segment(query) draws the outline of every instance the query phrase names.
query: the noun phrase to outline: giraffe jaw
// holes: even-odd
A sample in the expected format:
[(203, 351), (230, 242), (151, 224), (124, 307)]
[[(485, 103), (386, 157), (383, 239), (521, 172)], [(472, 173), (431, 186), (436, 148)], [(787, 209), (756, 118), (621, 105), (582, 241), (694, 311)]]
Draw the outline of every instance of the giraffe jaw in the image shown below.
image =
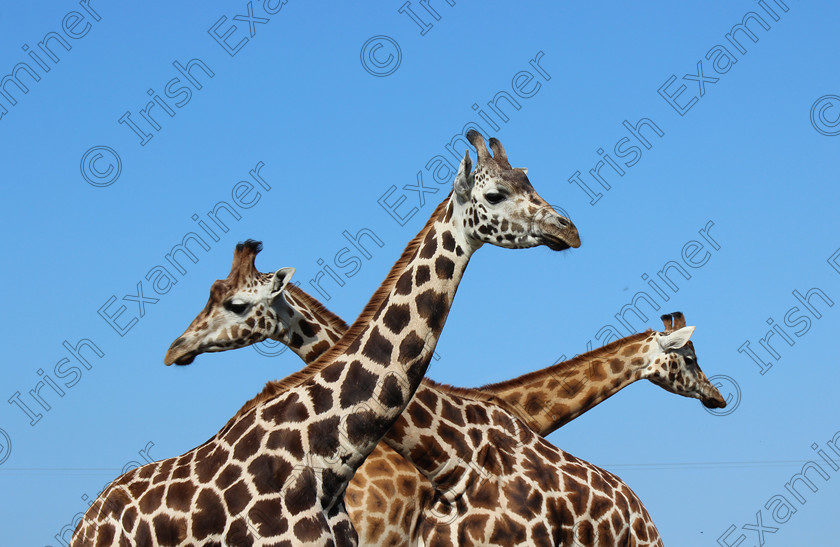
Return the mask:
[(191, 364), (199, 354), (209, 351), (215, 350), (203, 347), (203, 344), (196, 342), (193, 336), (188, 335), (177, 338), (168, 349), (164, 358), (164, 363), (167, 367), (173, 364), (183, 366)]
[(170, 364), (174, 364), (178, 366), (185, 366), (190, 364), (195, 360), (195, 355), (185, 355), (174, 361)]
[[(547, 247), (553, 251), (562, 251), (571, 248), (573, 246), (560, 239), (552, 238), (545, 236), (543, 239), (544, 243)], [(576, 248), (580, 246), (579, 241), (574, 247)]]

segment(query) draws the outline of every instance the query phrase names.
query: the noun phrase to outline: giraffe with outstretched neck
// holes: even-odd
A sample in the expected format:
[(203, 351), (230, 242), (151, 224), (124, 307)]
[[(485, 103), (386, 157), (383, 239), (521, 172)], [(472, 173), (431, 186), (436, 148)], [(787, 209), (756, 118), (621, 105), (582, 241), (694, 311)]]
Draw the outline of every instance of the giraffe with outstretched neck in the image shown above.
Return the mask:
[[(725, 402), (699, 369), (691, 342), (673, 351), (676, 367), (672, 369), (669, 362), (659, 358), (645, 359), (647, 351), (663, 335), (686, 327), (682, 313), (663, 316), (665, 333), (646, 332), (630, 336), (566, 362), (501, 383), (484, 386), (481, 390), (504, 401), (517, 417), (539, 434), (546, 435), (633, 382), (645, 377), (672, 392), (701, 399), (709, 407), (725, 406)], [(245, 266), (252, 281), (239, 286), (225, 279), (214, 283), (207, 305), (170, 349), (164, 359), (167, 364), (190, 364), (198, 354), (237, 348), (266, 339), (273, 339), (291, 347), (305, 362), (310, 362), (347, 328), (342, 320), (301, 289), (289, 284), (281, 297), (265, 299), (259, 280), (267, 281), (272, 275), (259, 273), (254, 261), (262, 245), (250, 240), (238, 245), (234, 252), (233, 271)], [(424, 513), (432, 513), (433, 519), (448, 519), (431, 508), (436, 490), (413, 465), (384, 443), (380, 443), (351, 481), (346, 493), (346, 505), (364, 544), (407, 544), (416, 534)], [(432, 416), (442, 413), (423, 388), (435, 391), (454, 389), (424, 379), (424, 385), (409, 406), (422, 405)], [(472, 390), (455, 389), (469, 397)]]
[[(344, 509), (343, 492), (354, 473), (402, 413), (423, 378), (470, 256), (485, 243), (511, 248), (526, 248), (544, 244), (555, 251), (580, 246), (575, 225), (557, 213), (534, 191), (524, 172), (490, 156), (480, 135), (472, 130), (466, 135), (479, 154), (473, 173), (468, 151), (461, 163), (451, 194), (438, 206), (420, 233), (413, 239), (351, 328), (304, 371), (267, 385), (261, 393), (243, 406), (216, 436), (182, 456), (142, 466), (116, 479), (89, 508), (74, 534), (73, 545), (108, 545), (157, 543), (170, 545), (230, 541), (251, 544), (356, 544), (357, 536)], [(271, 291), (282, 292), (288, 282), (288, 275), (277, 273)]]

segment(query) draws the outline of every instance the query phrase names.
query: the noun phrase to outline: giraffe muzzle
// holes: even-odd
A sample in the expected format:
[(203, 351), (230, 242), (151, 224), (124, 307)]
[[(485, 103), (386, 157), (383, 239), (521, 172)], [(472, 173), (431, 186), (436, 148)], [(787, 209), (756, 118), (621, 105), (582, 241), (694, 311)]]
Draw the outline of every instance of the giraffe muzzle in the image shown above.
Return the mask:
[(563, 217), (547, 219), (542, 222), (542, 238), (545, 245), (554, 251), (560, 251), (572, 248), (579, 248), (581, 244), (579, 233), (575, 225), (569, 220)]
[(560, 251), (572, 248), (578, 248), (581, 244), (578, 230), (571, 220), (557, 211), (551, 205), (545, 204), (540, 209), (533, 218), (531, 228), (544, 245), (555, 251)]
[(720, 393), (716, 388), (712, 387), (713, 391), (712, 393), (708, 395), (703, 397), (701, 401), (703, 405), (707, 408), (715, 409), (716, 408), (723, 408), (727, 405), (726, 401)]
[(182, 352), (179, 356), (178, 352), (178, 348), (186, 341), (186, 337), (180, 337), (172, 343), (165, 356), (164, 363), (168, 366), (173, 364), (178, 365), (188, 365), (194, 361), (196, 354), (193, 352)]
[(176, 357), (172, 357), (168, 352), (164, 360), (165, 365), (169, 366), (173, 364), (179, 366), (189, 365), (193, 362), (195, 358), (195, 354), (185, 354), (181, 356)]

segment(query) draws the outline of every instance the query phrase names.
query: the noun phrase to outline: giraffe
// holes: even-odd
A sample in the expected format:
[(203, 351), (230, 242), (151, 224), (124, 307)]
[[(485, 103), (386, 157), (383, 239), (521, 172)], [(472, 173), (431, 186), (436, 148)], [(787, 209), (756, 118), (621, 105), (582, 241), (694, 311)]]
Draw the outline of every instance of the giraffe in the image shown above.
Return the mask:
[(541, 435), (546, 436), (636, 381), (646, 379), (667, 391), (687, 397), (699, 399), (707, 409), (724, 408), (727, 403), (719, 391), (709, 380), (699, 366), (693, 343), (689, 340), (681, 348), (675, 348), (670, 358), (646, 359), (645, 348), (652, 345), (662, 336), (687, 328), (693, 332), (694, 327), (687, 327), (685, 317), (680, 311), (660, 316), (664, 326), (664, 333), (649, 330), (619, 339), (597, 349), (579, 355), (569, 360), (508, 380), (483, 386), (479, 389), (493, 394), (519, 410), (519, 416)]
[[(675, 369), (659, 358), (645, 361), (643, 348), (649, 348), (661, 334), (649, 331), (630, 336), (566, 362), (505, 382), (478, 388), (500, 398), (511, 406), (515, 415), (543, 437), (636, 380), (647, 378), (674, 393), (700, 398), (710, 408), (725, 406), (725, 402), (698, 367), (691, 342), (674, 352)], [(265, 299), (257, 281), (238, 286), (225, 280), (214, 283), (207, 305), (170, 349), (164, 359), (167, 364), (190, 364), (198, 354), (236, 348), (269, 338), (286, 344), (306, 362), (310, 362), (347, 328), (343, 321), (306, 292), (291, 284), (283, 291), (283, 298)], [(434, 498), (434, 489), (413, 466), (387, 445), (380, 443), (353, 478), (346, 492), (347, 508), (364, 544), (405, 544), (410, 542), (422, 515)], [(271, 275), (257, 272), (255, 260), (262, 247), (260, 243), (250, 240), (236, 246), (232, 271), (245, 261), (252, 280), (269, 280)], [(666, 334), (685, 327), (684, 315), (677, 313), (662, 316)], [(430, 401), (423, 390), (453, 389), (426, 380), (409, 407)], [(441, 413), (427, 404), (430, 415)], [(469, 396), (471, 390), (455, 390)], [(236, 312), (229, 311), (232, 305), (238, 306)]]
[[(480, 134), (471, 130), (466, 137), (478, 152), (475, 172), (467, 149), (448, 197), (438, 206), (420, 233), (411, 241), (353, 325), (305, 371), (268, 384), (258, 395), (244, 405), (214, 437), (184, 455), (139, 467), (117, 478), (92, 504), (74, 532), (73, 545), (112, 545), (156, 543), (176, 545), (228, 541), (259, 545), (354, 545), (359, 540), (344, 508), (343, 493), (354, 473), (401, 414), (423, 378), (470, 256), (485, 243), (508, 248), (524, 248), (545, 245), (556, 252), (581, 245), (577, 229), (569, 220), (555, 212), (535, 191), (522, 170), (511, 169), (499, 141), (490, 140), (497, 157), (491, 157)], [(288, 282), (288, 275), (275, 274), (273, 288), (281, 292)]]

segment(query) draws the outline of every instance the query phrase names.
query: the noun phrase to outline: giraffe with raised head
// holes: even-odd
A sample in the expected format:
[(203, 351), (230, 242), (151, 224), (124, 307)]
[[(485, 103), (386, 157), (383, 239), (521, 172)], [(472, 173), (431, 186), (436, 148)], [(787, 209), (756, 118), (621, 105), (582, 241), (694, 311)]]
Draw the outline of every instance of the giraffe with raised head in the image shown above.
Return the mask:
[[(358, 318), (339, 340), (303, 371), (269, 384), (234, 415), (225, 427), (204, 444), (179, 457), (152, 463), (124, 474), (107, 487), (87, 511), (73, 536), (73, 545), (108, 545), (160, 543), (170, 545), (235, 541), (253, 545), (356, 544), (357, 536), (344, 509), (343, 492), (354, 473), (401, 414), (423, 378), (470, 256), (486, 242), (511, 249), (545, 245), (556, 251), (580, 245), (576, 226), (556, 212), (536, 193), (522, 170), (511, 169), (503, 154), (492, 159), (477, 131), (466, 135), (479, 154), (474, 172), (467, 151), (456, 176), (452, 193), (436, 208), (427, 224), (408, 246)], [(281, 286), (288, 277), (276, 274)]]
[[(649, 356), (649, 349), (666, 335), (686, 327), (682, 313), (664, 315), (665, 333), (644, 332), (627, 337), (563, 363), (504, 382), (483, 387), (481, 391), (502, 399), (517, 417), (541, 435), (546, 435), (636, 380), (646, 378), (675, 393), (700, 399), (710, 408), (725, 406), (725, 402), (698, 367), (691, 341), (662, 355)], [(224, 280), (215, 282), (207, 305), (170, 349), (164, 359), (167, 364), (190, 364), (199, 353), (227, 350), (266, 339), (276, 340), (290, 347), (306, 362), (310, 362), (347, 328), (342, 320), (305, 292), (289, 284), (281, 297), (266, 299), (257, 282), (237, 285)], [(445, 516), (432, 509), (435, 493), (442, 485), (429, 483), (415, 467), (384, 443), (380, 443), (356, 474), (347, 489), (346, 505), (363, 544), (409, 544), (416, 535), (424, 515), (431, 512), (433, 518), (452, 525), (460, 517), (450, 508)], [(254, 262), (262, 244), (248, 241), (238, 245), (234, 253), (234, 270), (241, 261), (246, 261), (251, 280), (269, 280), (271, 275), (258, 273)], [(410, 413), (415, 405), (424, 406), (431, 415), (441, 415), (437, 400), (425, 392), (453, 389), (426, 380), (405, 412)], [(469, 398), (472, 390), (456, 389)]]

